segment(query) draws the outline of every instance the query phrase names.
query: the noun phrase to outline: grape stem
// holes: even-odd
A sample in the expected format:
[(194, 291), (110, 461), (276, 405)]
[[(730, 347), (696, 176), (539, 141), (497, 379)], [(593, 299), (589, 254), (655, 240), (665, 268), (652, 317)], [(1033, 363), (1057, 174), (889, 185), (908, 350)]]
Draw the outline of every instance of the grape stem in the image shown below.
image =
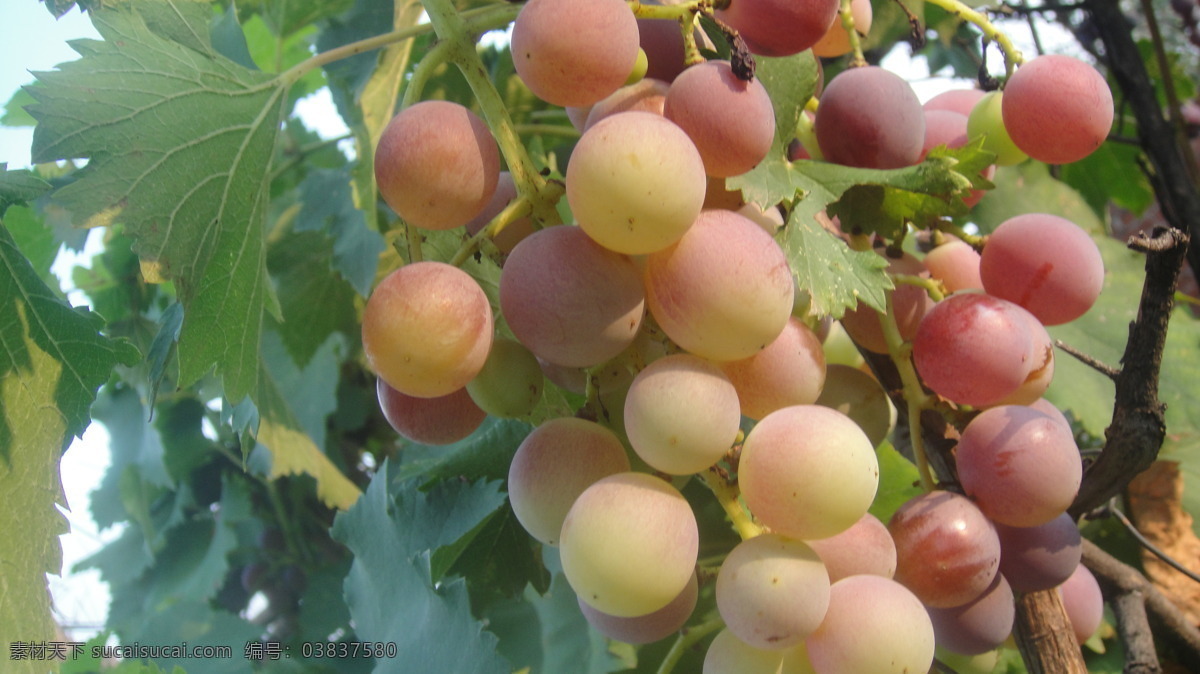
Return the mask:
[(932, 399), (924, 390), (911, 360), (911, 345), (906, 343), (900, 333), (894, 314), (893, 292), (887, 292), (886, 311), (879, 314), (882, 331), (887, 345), (889, 354), (896, 367), (902, 382), (910, 432), (910, 440), (922, 487), (926, 493), (935, 490), (935, 484), (925, 451), (921, 428), (921, 412), (929, 407)]
[(969, 22), (978, 27), (986, 40), (995, 42), (1000, 48), (1005, 58), (1005, 65), (1006, 77), (1011, 76), (1017, 66), (1024, 62), (1024, 57), (1008, 36), (998, 29), (985, 15), (976, 11), (959, 0), (927, 0), (927, 3), (940, 7), (952, 15)]
[(488, 225), (472, 236), (457, 250), (454, 256), (448, 263), (454, 266), (461, 266), (479, 249), (483, 239), (494, 239), (505, 227), (521, 217), (528, 215), (533, 209), (528, 199), (522, 196), (518, 196), (490, 221)]
[(898, 284), (917, 286), (925, 289), (930, 298), (936, 302), (945, 298), (947, 291), (944, 283), (938, 279), (922, 277), (917, 275), (897, 274), (892, 277), (894, 282)]
[(684, 628), (674, 642), (657, 670), (657, 674), (670, 674), (688, 649), (712, 633), (726, 627), (723, 619), (718, 615), (696, 626)]
[(848, 67), (860, 67), (868, 65), (863, 53), (861, 41), (851, 9), (851, 0), (840, 0), (839, 14), (842, 26), (846, 32), (850, 48), (851, 58)]
[(714, 494), (729, 518), (734, 529), (744, 541), (762, 534), (765, 530), (760, 526), (754, 523), (747, 512), (742, 506), (739, 499), (741, 491), (715, 466), (699, 474), (705, 483)]

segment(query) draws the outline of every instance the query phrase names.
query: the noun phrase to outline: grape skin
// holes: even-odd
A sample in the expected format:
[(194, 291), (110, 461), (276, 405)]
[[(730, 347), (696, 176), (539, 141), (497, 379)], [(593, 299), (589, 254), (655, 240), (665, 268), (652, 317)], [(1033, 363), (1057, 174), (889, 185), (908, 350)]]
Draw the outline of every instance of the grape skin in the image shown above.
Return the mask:
[(478, 375), (467, 384), (467, 390), (473, 400), (490, 415), (501, 418), (516, 418), (529, 415), (541, 399), (544, 382), (544, 376), (536, 358), (523, 346), (514, 340), (503, 338), (495, 338), (485, 363)]
[(403, 437), (413, 442), (429, 445), (444, 445), (454, 443), (471, 435), (486, 419), (487, 413), (476, 404), (465, 389), (460, 389), (447, 395), (433, 398), (423, 398), (408, 396), (395, 390), (380, 377), (377, 381), (377, 398), (382, 412), (393, 429)]
[(983, 149), (996, 155), (994, 163), (999, 166), (1012, 166), (1025, 160), (1029, 157), (1013, 142), (1006, 129), (1002, 117), (1003, 91), (992, 91), (982, 96), (968, 115), (968, 135), (970, 140), (983, 139)]
[(625, 86), (591, 107), (581, 131), (586, 131), (602, 119), (616, 113), (631, 111), (641, 111), (663, 116), (666, 97), (670, 85), (663, 81), (645, 77), (637, 83)]
[(1005, 84), (1002, 108), (1003, 122), (1014, 144), (1035, 160), (1051, 164), (1063, 164), (1077, 161), (1089, 155), (1105, 141), (1112, 125), (1114, 114), (1112, 94), (1103, 76), (1089, 65), (1073, 57), (1048, 53), (1023, 63)]
[(826, 33), (835, 19), (839, 5), (838, 0), (739, 0), (717, 11), (716, 16), (738, 31), (752, 53), (767, 56), (788, 56), (809, 49)]
[(875, 65), (848, 69), (832, 79), (821, 96), (815, 119), (815, 131), (820, 150), (827, 161), (853, 167), (887, 169), (914, 165), (919, 159), (925, 133), (925, 116), (920, 102), (908, 82), (891, 72)]
[(928, 671), (933, 661), (935, 644), (932, 624), (923, 605), (908, 589), (892, 580), (874, 575), (859, 575), (845, 578), (831, 585), (829, 609), (822, 624), (805, 642), (814, 671), (823, 674), (909, 674)]
[(1082, 548), (1079, 528), (1069, 514), (1065, 513), (1045, 524), (1033, 527), (1012, 527), (1001, 524), (996, 525), (1001, 545), (1001, 559), (1000, 570), (1015, 591), (1025, 593), (1049, 589), (1058, 586), (1069, 578), (1081, 561)]
[(1059, 594), (1077, 640), (1081, 644), (1085, 643), (1099, 627), (1103, 618), (1103, 596), (1094, 575), (1081, 563), (1066, 581), (1056, 589)]
[(962, 606), (947, 608), (928, 608), (938, 646), (955, 653), (967, 655), (977, 655), (996, 649), (1005, 642), (1011, 633), (1015, 616), (1014, 594), (1007, 580), (1001, 575), (997, 575), (991, 586), (979, 597)]
[(460, 104), (444, 101), (423, 101), (406, 108), (393, 118), (385, 128), (376, 147), (374, 169), (380, 195), (393, 210), (410, 225), (434, 230), (451, 229), (465, 224), (486, 206), (496, 190), (500, 167), (498, 146), (484, 121)]
[(843, 364), (828, 364), (826, 368), (825, 382), (816, 404), (834, 409), (848, 416), (861, 428), (875, 447), (888, 437), (896, 421), (897, 411), (880, 383), (872, 376), (855, 367)]
[(517, 74), (536, 96), (555, 105), (576, 107), (592, 105), (615, 91), (626, 82), (638, 57), (639, 37), (637, 22), (627, 5), (620, 0), (591, 0), (584, 2), (569, 0), (529, 0), (521, 10), (513, 24), (510, 47)]
[(371, 369), (395, 389), (410, 396), (433, 397), (446, 395), (464, 387), (482, 368), (491, 346), (493, 334), (493, 317), (489, 301), (477, 282), (462, 270), (444, 263), (428, 261), (406, 265), (388, 275), (373, 291), (364, 310), (362, 322), (362, 343)]
[(749, 358), (721, 363), (720, 367), (736, 391), (742, 414), (752, 419), (760, 419), (775, 410), (794, 405), (815, 403), (821, 393), (826, 379), (826, 367), (824, 354), (819, 338), (803, 322), (793, 317), (778, 337), (763, 349)]
[(585, 618), (591, 626), (608, 638), (630, 644), (645, 644), (659, 641), (679, 631), (693, 614), (698, 598), (698, 580), (694, 573), (687, 585), (674, 600), (661, 609), (647, 615), (628, 618), (615, 617), (596, 610), (577, 597), (577, 602)]
[[(813, 54), (818, 57), (825, 58), (831, 58), (847, 54), (851, 49), (849, 37), (845, 29), (839, 12), (835, 17), (824, 35), (812, 47)], [(869, 0), (851, 0), (851, 12), (855, 26), (855, 32), (864, 37), (869, 33), (873, 19), (873, 9)]]
[(983, 290), (983, 283), (979, 273), (981, 255), (968, 244), (960, 240), (953, 240), (938, 246), (925, 255), (924, 261), (933, 278), (940, 280), (951, 293), (967, 290)]
[(702, 674), (779, 674), (781, 665), (785, 656), (785, 651), (756, 648), (740, 639), (727, 628), (720, 631), (707, 649), (703, 665)]
[(831, 583), (853, 575), (876, 575), (893, 579), (896, 570), (897, 556), (895, 544), (886, 526), (876, 517), (867, 513), (848, 529), (831, 537), (806, 541), (824, 562)]
[(743, 81), (735, 76), (728, 61), (708, 61), (688, 68), (674, 80), (667, 93), (663, 114), (682, 128), (694, 142), (703, 162), (706, 174), (715, 177), (735, 176), (749, 171), (766, 157), (775, 137), (775, 120), (771, 99), (760, 80)]

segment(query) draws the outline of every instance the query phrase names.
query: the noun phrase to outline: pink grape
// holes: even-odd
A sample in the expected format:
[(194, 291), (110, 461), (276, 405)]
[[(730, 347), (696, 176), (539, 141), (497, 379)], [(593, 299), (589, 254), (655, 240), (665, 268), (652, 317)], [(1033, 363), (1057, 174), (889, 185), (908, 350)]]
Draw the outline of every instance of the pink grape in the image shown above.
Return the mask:
[(1069, 220), (1049, 214), (1030, 213), (1013, 217), (1001, 223), (988, 238), (981, 257), (980, 270), (985, 290), (990, 294), (1018, 304), (1030, 311), (1044, 324), (1052, 326), (1069, 322), (1083, 315), (1094, 303), (1102, 290), (1104, 281), (1104, 264), (1097, 245), (1086, 232)]
[[(843, 55), (851, 51), (850, 42), (839, 12), (825, 33), (817, 43), (812, 46), (813, 55), (823, 58), (830, 58)], [(861, 38), (866, 36), (870, 30), (873, 19), (873, 9), (869, 0), (851, 0), (851, 13), (854, 20), (855, 30)]]
[(611, 431), (594, 422), (571, 417), (547, 420), (531, 432), (521, 443), (509, 466), (508, 483), (509, 499), (517, 519), (530, 535), (548, 545), (557, 545), (564, 520), (572, 504), (587, 487), (606, 476), (629, 471), (630, 465), (624, 447)]
[(935, 645), (933, 627), (925, 608), (913, 593), (893, 580), (873, 575), (859, 575), (845, 578), (831, 585), (829, 609), (822, 624), (806, 641), (807, 652), (814, 671), (823, 674), (909, 674), (928, 671), (933, 662)]
[(529, 0), (521, 10), (513, 24), (510, 48), (517, 74), (535, 95), (552, 104), (563, 106), (587, 106), (601, 100), (625, 84), (638, 57), (639, 41), (637, 22), (628, 6), (620, 0), (591, 0), (584, 2), (569, 0)]
[(488, 416), (471, 398), (465, 388), (440, 397), (424, 398), (409, 396), (397, 391), (380, 378), (377, 381), (377, 396), (380, 407), (389, 424), (403, 437), (413, 442), (429, 445), (444, 445), (454, 443), (471, 435)]
[[(924, 317), (935, 304), (923, 287), (917, 285), (900, 283), (893, 292), (893, 315), (902, 338), (909, 341), (914, 337)], [(880, 312), (860, 302), (856, 308), (845, 312), (841, 320), (846, 331), (860, 347), (876, 353), (888, 353), (888, 348), (880, 321)], [(902, 274), (927, 278), (931, 275), (924, 263), (906, 252), (902, 257), (889, 259), (888, 270), (890, 274)]]
[(590, 367), (613, 358), (632, 343), (639, 329), (644, 311), (644, 294), (637, 268), (629, 258), (605, 249), (594, 242), (579, 227), (560, 225), (540, 230), (518, 244), (507, 259), (500, 280), (500, 303), (503, 314), (516, 338), (538, 357), (563, 366)]
[(1014, 392), (999, 401), (998, 405), (1011, 404), (1028, 405), (1040, 399), (1052, 382), (1055, 369), (1054, 348), (1053, 340), (1043, 325), (1030, 312), (1022, 310), (1029, 326), (1031, 341), (1028, 359), (1030, 370), (1025, 379)]
[(969, 116), (973, 108), (987, 92), (977, 89), (952, 89), (937, 94), (924, 103), (923, 107), (926, 111), (941, 110), (956, 112), (965, 116)]
[(838, 0), (737, 0), (724, 9), (718, 10), (716, 16), (738, 31), (752, 53), (767, 56), (788, 56), (809, 49), (826, 33), (835, 18), (839, 5)]
[(868, 512), (848, 529), (831, 537), (806, 541), (819, 556), (825, 565), (831, 583), (849, 576), (869, 574), (890, 578), (894, 577), (897, 564), (897, 556), (895, 544), (886, 525)]
[(586, 488), (571, 507), (563, 524), (560, 542), (561, 560), (564, 574), (580, 599), (600, 611), (619, 617), (633, 617), (658, 611), (676, 598), (693, 576), (699, 545), (697, 523), (690, 505), (674, 487), (657, 477), (643, 473), (625, 472), (603, 478)]
[(645, 78), (636, 83), (624, 86), (589, 109), (582, 131), (585, 131), (602, 119), (615, 113), (630, 111), (648, 112), (659, 115), (663, 114), (669, 84), (660, 80)]
[(1114, 114), (1112, 94), (1103, 76), (1093, 67), (1078, 59), (1066, 55), (1048, 54), (1031, 59), (1019, 67), (1005, 85), (1002, 106), (1003, 123), (1014, 143), (1024, 152), (1036, 160), (1052, 164), (1063, 164), (1077, 161), (1089, 155), (1105, 141), (1112, 125)]
[(847, 69), (832, 79), (821, 96), (815, 119), (815, 132), (821, 152), (827, 161), (853, 167), (886, 169), (903, 167), (918, 163), (925, 132), (925, 117), (921, 104), (908, 82), (892, 72), (876, 66), (867, 66)]
[[(684, 42), (678, 22), (673, 20), (637, 18), (639, 31), (640, 45), (647, 56), (647, 71), (645, 77), (670, 82), (686, 68)], [(702, 31), (695, 31), (699, 46), (704, 44), (705, 37)], [(643, 0), (643, 5), (661, 5), (660, 0)]]
[(373, 291), (364, 310), (362, 322), (362, 343), (370, 368), (396, 390), (414, 397), (435, 397), (447, 395), (465, 386), (482, 368), (491, 346), (493, 335), (493, 315), (487, 298), (479, 284), (461, 269), (444, 263), (428, 261), (406, 265), (389, 274)]
[(748, 357), (764, 348), (778, 337), (788, 323), (795, 297), (791, 271), (780, 245), (756, 223), (731, 211), (712, 210), (703, 212), (677, 243), (647, 257), (644, 271), (647, 305), (662, 330), (681, 347), (699, 356), (719, 361), (735, 360)]
[(983, 283), (979, 273), (981, 255), (971, 246), (960, 240), (954, 240), (945, 243), (934, 248), (925, 255), (924, 262), (932, 277), (942, 281), (951, 293), (965, 290), (983, 290)]
[(925, 315), (913, 340), (913, 356), (916, 369), (927, 386), (940, 395), (956, 403), (980, 407), (994, 404), (1017, 389), (1029, 374), (1032, 338), (1027, 321), (1019, 307), (1005, 300), (982, 294), (969, 293), (952, 295), (938, 303)]
[(912, 591), (926, 605), (938, 608), (960, 606), (978, 597), (990, 586), (998, 571), (1000, 556), (1000, 543), (993, 524), (968, 498), (952, 492), (934, 491), (911, 498), (893, 516), (888, 524), (897, 552), (896, 580)]
[(800, 405), (780, 409), (764, 417), (747, 435), (741, 453), (738, 475), (743, 497), (750, 511), (772, 530), (783, 535), (804, 539), (827, 538), (848, 529), (867, 512), (878, 488), (879, 468), (873, 445), (860, 428), (846, 416), (834, 410), (814, 405)]
[(994, 521), (1012, 526), (1036, 526), (1044, 524), (1061, 515), (1075, 498), (1082, 479), (1082, 462), (1072, 434), (1052, 417), (1028, 406), (1005, 405), (986, 410), (971, 420), (963, 431), (956, 452), (958, 474), (963, 488), (976, 502), (981, 510)]
[(468, 222), (486, 206), (496, 190), (500, 166), (498, 146), (484, 121), (460, 104), (444, 101), (423, 101), (404, 109), (389, 122), (381, 136), (375, 151), (374, 170), (380, 194), (389, 206), (405, 221), (418, 227), (436, 230), (452, 229)]
[(679, 631), (693, 614), (698, 598), (698, 581), (694, 573), (690, 581), (674, 600), (661, 609), (646, 615), (629, 618), (620, 618), (603, 613), (593, 608), (585, 602), (578, 600), (578, 605), (585, 618), (591, 626), (608, 638), (630, 644), (644, 644), (659, 641)]
[(1001, 545), (1001, 560), (1000, 571), (1008, 580), (1015, 591), (1026, 593), (1053, 588), (1064, 582), (1080, 563), (1082, 551), (1080, 531), (1069, 514), (1065, 513), (1044, 524), (1032, 527), (1012, 527), (1001, 524), (996, 525)]
[(728, 61), (707, 61), (687, 68), (675, 79), (667, 93), (663, 114), (682, 128), (697, 146), (707, 175), (721, 177), (735, 176), (749, 171), (767, 155), (775, 136), (775, 120), (771, 99), (760, 80), (744, 81), (735, 76)]
[(752, 419), (760, 419), (773, 411), (789, 406), (815, 403), (824, 385), (826, 369), (824, 353), (820, 341), (814, 332), (798, 319), (792, 317), (778, 337), (763, 349), (748, 358), (721, 363), (720, 367), (736, 390), (742, 414)]
[(1012, 632), (1015, 615), (1014, 593), (1003, 575), (997, 575), (992, 584), (981, 596), (961, 606), (946, 608), (928, 608), (938, 646), (955, 653), (970, 655), (977, 655), (996, 649), (1006, 641)]
[(1098, 629), (1103, 619), (1103, 598), (1099, 585), (1094, 576), (1084, 565), (1080, 564), (1066, 581), (1057, 588), (1060, 597), (1073, 629), (1077, 641), (1081, 644), (1087, 641)]
[[(517, 188), (510, 172), (502, 171), (499, 175), (497, 186), (492, 198), (480, 213), (465, 224), (467, 233), (474, 235), (481, 230), (512, 201), (517, 197)], [(531, 234), (535, 230), (532, 219), (526, 215), (509, 223), (491, 240), (502, 253), (510, 253), (516, 244)]]
[(956, 112), (941, 110), (933, 110), (925, 109), (925, 135), (921, 152), (919, 158), (924, 159), (930, 150), (942, 145), (952, 149), (964, 146), (967, 142), (967, 117)]

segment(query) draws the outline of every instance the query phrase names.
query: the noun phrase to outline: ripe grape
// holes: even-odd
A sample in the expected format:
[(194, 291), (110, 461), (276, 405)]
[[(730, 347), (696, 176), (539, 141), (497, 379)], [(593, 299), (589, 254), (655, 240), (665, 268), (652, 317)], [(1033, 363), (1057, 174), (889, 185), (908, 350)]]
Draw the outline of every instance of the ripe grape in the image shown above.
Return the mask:
[(647, 112), (662, 116), (669, 84), (660, 80), (645, 78), (634, 84), (624, 86), (589, 109), (582, 131), (586, 131), (603, 118), (620, 112), (635, 111)]
[(688, 583), (675, 599), (661, 609), (646, 615), (627, 618), (616, 617), (601, 612), (579, 599), (578, 604), (585, 618), (591, 626), (608, 638), (630, 644), (644, 644), (658, 641), (680, 630), (691, 616), (698, 600), (698, 581), (694, 572)]
[(1016, 390), (998, 402), (997, 405), (1011, 404), (1028, 405), (1040, 399), (1051, 383), (1054, 375), (1054, 342), (1044, 326), (1030, 313), (1022, 309), (1028, 325), (1031, 339), (1029, 355), (1027, 359), (1030, 369), (1025, 379)]
[[(900, 283), (892, 292), (893, 315), (902, 338), (910, 341), (915, 335), (923, 318), (935, 304), (924, 288), (917, 285)], [(880, 320), (880, 312), (861, 302), (855, 309), (846, 311), (841, 320), (843, 327), (860, 347), (876, 353), (888, 353), (888, 348)], [(928, 278), (931, 274), (922, 261), (905, 252), (901, 257), (889, 259), (888, 272), (892, 274), (901, 274)]]
[(498, 147), (487, 126), (478, 116), (460, 104), (444, 101), (423, 101), (404, 109), (387, 124), (376, 147), (374, 170), (380, 194), (389, 206), (405, 221), (418, 227), (436, 230), (452, 229), (468, 222), (486, 206), (496, 190), (500, 166)]
[(834, 20), (839, 6), (838, 0), (738, 0), (715, 12), (717, 17), (739, 32), (751, 53), (767, 56), (788, 56), (809, 49), (825, 34)]
[[(472, 235), (476, 234), (517, 197), (517, 188), (510, 172), (502, 171), (499, 175), (497, 186), (492, 198), (479, 214), (465, 224), (466, 231)], [(502, 253), (510, 253), (517, 243), (534, 232), (533, 220), (526, 215), (510, 222), (491, 240)]]
[(980, 407), (994, 404), (1013, 392), (1025, 381), (1033, 364), (1029, 362), (1032, 340), (1028, 323), (1019, 307), (1005, 300), (982, 294), (968, 293), (951, 295), (934, 306), (921, 322), (913, 341), (914, 364), (923, 381), (935, 392), (956, 403)]
[(944, 145), (951, 149), (962, 147), (968, 142), (967, 131), (967, 117), (960, 113), (944, 110), (933, 110), (925, 109), (925, 135), (921, 152), (919, 158), (924, 159), (930, 151), (937, 147)]
[(624, 424), (630, 443), (639, 456), (656, 470), (675, 475), (686, 475), (702, 471), (716, 463), (731, 447), (739, 432), (741, 416), (735, 387), (715, 364), (690, 354), (675, 354), (658, 359), (639, 372), (630, 385), (624, 406)]
[(1065, 513), (1042, 525), (1031, 527), (1012, 527), (1001, 524), (996, 525), (1002, 550), (1000, 570), (1015, 591), (1026, 593), (1053, 588), (1064, 582), (1080, 563), (1082, 551), (1080, 531), (1069, 514)]
[(897, 556), (895, 544), (886, 525), (868, 512), (848, 529), (831, 537), (805, 541), (818, 554), (825, 566), (832, 583), (849, 576), (868, 574), (890, 578), (894, 577), (897, 563)]
[(649, 112), (631, 111), (610, 115), (592, 125), (578, 141), (568, 163), (566, 174), (567, 200), (580, 226), (591, 238), (610, 250), (628, 254), (644, 254), (660, 250), (677, 241), (696, 219), (703, 204), (706, 184), (702, 159), (686, 133), (671, 121)]
[(926, 605), (940, 608), (960, 606), (977, 598), (990, 586), (998, 571), (1000, 555), (1000, 543), (993, 524), (968, 498), (952, 492), (934, 491), (911, 498), (893, 515), (888, 524), (897, 552), (896, 580), (913, 592)]
[(675, 79), (668, 90), (663, 115), (681, 127), (696, 145), (708, 175), (719, 177), (735, 176), (749, 171), (767, 155), (775, 136), (775, 121), (771, 98), (759, 79), (747, 81), (736, 78), (728, 61), (707, 61), (688, 68)]
[(1006, 641), (1012, 632), (1015, 615), (1014, 593), (1004, 576), (997, 575), (992, 584), (981, 596), (961, 606), (946, 608), (929, 608), (928, 612), (932, 622), (938, 646), (953, 652), (968, 655), (977, 655), (996, 649)]
[(650, 474), (626, 472), (602, 478), (584, 491), (573, 504), (564, 521), (560, 541), (561, 560), (564, 574), (580, 599), (598, 610), (619, 617), (641, 616), (659, 610), (676, 598), (692, 577), (698, 550), (698, 527), (690, 505), (676, 489), (666, 482)]
[(1061, 515), (1073, 501), (1082, 480), (1082, 463), (1072, 434), (1052, 417), (1031, 407), (1016, 405), (1005, 405), (986, 410), (974, 418), (964, 429), (956, 451), (959, 478), (965, 492), (975, 500), (981, 510), (994, 521), (1012, 526), (1036, 526), (1044, 524)]
[(1066, 581), (1057, 588), (1059, 594), (1077, 640), (1081, 644), (1086, 642), (1099, 627), (1103, 617), (1103, 597), (1099, 586), (1093, 574), (1081, 563)]
[(989, 237), (981, 257), (980, 272), (985, 290), (990, 294), (1018, 304), (1027, 309), (1045, 325), (1057, 325), (1069, 322), (1083, 315), (1094, 303), (1102, 290), (1104, 281), (1104, 264), (1097, 245), (1085, 231), (1067, 219), (1044, 213), (1029, 213), (1010, 218), (1001, 223)]
[(951, 293), (965, 290), (983, 290), (983, 283), (979, 273), (981, 255), (971, 246), (960, 240), (952, 240), (934, 248), (924, 257), (924, 262), (932, 277), (941, 281)]
[(879, 470), (873, 445), (860, 428), (846, 416), (829, 408), (813, 405), (801, 405), (780, 409), (764, 417), (745, 438), (739, 464), (738, 477), (744, 499), (751, 512), (776, 533), (802, 539), (826, 538), (846, 530), (867, 512), (878, 488)]
[(843, 364), (831, 364), (826, 367), (825, 383), (816, 404), (836, 410), (846, 415), (862, 429), (873, 445), (877, 447), (888, 436), (895, 424), (897, 412), (882, 385), (871, 375), (855, 367)]
[(552, 104), (563, 106), (588, 106), (604, 98), (626, 83), (638, 57), (639, 45), (638, 25), (628, 6), (620, 0), (591, 0), (584, 2), (569, 0), (528, 0), (513, 23), (510, 47), (517, 74), (535, 95)]
[(741, 640), (727, 628), (719, 632), (708, 648), (703, 665), (702, 674), (779, 674), (781, 665), (787, 651), (757, 648)]
[(979, 89), (954, 89), (941, 92), (928, 100), (923, 106), (926, 111), (941, 110), (956, 112), (965, 116), (969, 116), (973, 108), (986, 93)]
[(925, 116), (920, 102), (909, 84), (896, 74), (875, 65), (848, 69), (834, 77), (821, 96), (815, 119), (815, 133), (822, 155), (830, 162), (856, 167), (886, 169), (914, 165), (919, 159), (925, 131)]
[(444, 445), (454, 443), (467, 437), (483, 423), (487, 415), (472, 399), (464, 387), (444, 396), (429, 398), (409, 396), (399, 392), (379, 378), (377, 382), (377, 396), (381, 410), (392, 428), (403, 437), (413, 442), (429, 445)]
[(732, 549), (721, 565), (716, 584), (716, 601), (719, 612), (728, 629), (749, 645), (765, 649), (786, 649), (802, 641), (819, 626), (828, 608), (830, 580), (824, 565), (813, 549), (803, 542), (771, 533), (766, 533), (743, 541)]
[[(823, 36), (812, 47), (813, 55), (823, 58), (830, 58), (844, 55), (850, 51), (850, 41), (841, 19), (840, 10)], [(855, 30), (861, 37), (865, 37), (871, 28), (873, 17), (873, 10), (869, 0), (851, 0), (851, 13), (854, 20)]]
[(644, 292), (637, 268), (629, 258), (600, 247), (578, 227), (561, 225), (540, 230), (518, 244), (507, 259), (500, 278), (499, 296), (502, 313), (516, 338), (538, 357), (562, 366), (591, 367), (614, 357), (632, 343), (639, 329), (644, 311)]
[(875, 575), (859, 575), (845, 578), (831, 585), (829, 609), (822, 624), (805, 642), (814, 672), (856, 674), (902, 674), (928, 671), (933, 661), (935, 644), (933, 628), (925, 608), (913, 593), (895, 581)]
[(476, 281), (456, 266), (430, 261), (406, 265), (389, 274), (373, 291), (364, 310), (362, 322), (363, 347), (371, 369), (395, 389), (410, 396), (433, 397), (446, 395), (464, 387), (481, 369), (491, 345), (493, 334), (493, 316), (487, 297)]
[(516, 418), (529, 415), (541, 399), (544, 382), (544, 376), (535, 356), (519, 342), (505, 338), (495, 338), (482, 370), (466, 387), (471, 398), (490, 415), (502, 418)]
[(1066, 55), (1048, 54), (1032, 59), (1021, 65), (1005, 84), (1002, 108), (1004, 126), (1015, 145), (1032, 158), (1049, 164), (1061, 164), (1075, 162), (1089, 155), (1105, 141), (1112, 125), (1114, 114), (1112, 94), (1103, 76), (1091, 66), (1080, 60)]
[(821, 343), (815, 333), (798, 319), (792, 317), (778, 337), (763, 349), (748, 358), (720, 363), (720, 367), (736, 390), (742, 414), (752, 419), (760, 419), (775, 410), (794, 405), (815, 403), (820, 394), (826, 378), (825, 358)]
[(999, 166), (1008, 166), (1017, 164), (1029, 158), (1011, 139), (1002, 119), (1003, 92), (993, 91), (982, 96), (968, 115), (968, 136), (971, 141), (983, 137), (982, 149), (996, 155), (994, 163)]
[[(640, 45), (647, 57), (647, 71), (645, 77), (670, 82), (686, 68), (684, 40), (678, 22), (670, 20), (637, 18)], [(698, 30), (694, 32), (698, 45), (705, 45), (706, 36)], [(661, 5), (660, 0), (643, 0), (642, 5)]]
[(779, 244), (753, 221), (730, 211), (714, 210), (703, 212), (683, 237), (676, 244), (648, 256), (644, 272), (647, 305), (662, 330), (681, 347), (699, 356), (720, 361), (744, 359), (764, 348), (778, 337), (788, 322), (794, 302), (794, 288), (790, 267)]

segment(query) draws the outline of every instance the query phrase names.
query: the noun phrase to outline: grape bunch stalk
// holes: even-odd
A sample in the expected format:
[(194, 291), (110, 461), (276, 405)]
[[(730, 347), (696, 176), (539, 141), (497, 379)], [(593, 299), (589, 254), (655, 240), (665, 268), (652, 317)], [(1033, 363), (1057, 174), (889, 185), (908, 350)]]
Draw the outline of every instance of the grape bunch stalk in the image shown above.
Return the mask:
[[(380, 280), (363, 312), (362, 339), (383, 412), (398, 434), (415, 443), (445, 445), (470, 437), (488, 417), (532, 419), (549, 389), (573, 403), (573, 414), (538, 419), (508, 467), (507, 492), (514, 514), (532, 538), (554, 553), (588, 623), (612, 640), (641, 645), (679, 635), (660, 672), (696, 643), (706, 647), (703, 672), (925, 672), (939, 659), (994, 655), (1013, 632), (1014, 594), (1059, 588), (1076, 635), (1084, 641), (1099, 624), (1097, 586), (1080, 563), (1081, 538), (1068, 512), (1084, 470), (1071, 425), (1042, 395), (1053, 382), (1055, 349), (1046, 327), (1072, 322), (1091, 308), (1103, 288), (1104, 266), (1097, 246), (1078, 225), (1052, 214), (1012, 216), (987, 236), (972, 235), (948, 217), (971, 212), (998, 167), (1031, 160), (1056, 165), (1080, 161), (1102, 145), (1113, 122), (1113, 99), (1104, 77), (1082, 60), (1053, 54), (1025, 60), (984, 17), (953, 0), (937, 0), (976, 22), (1005, 52), (1003, 89), (950, 91), (922, 104), (904, 78), (862, 60), (861, 40), (871, 24), (870, 4), (827, 0), (699, 0), (663, 5), (612, 0), (528, 0), (512, 25), (512, 66), (531, 95), (565, 110), (580, 134), (563, 169), (534, 167), (483, 69), (458, 56), (480, 111), (450, 101), (424, 100), (417, 76), (375, 149), (375, 173), (381, 195), (407, 231), (406, 261)], [(888, 228), (865, 225), (853, 210), (809, 213), (802, 189), (766, 203), (749, 199), (738, 180), (773, 160), (792, 170), (835, 170), (888, 182), (910, 175), (945, 211)], [(885, 302), (819, 311), (786, 234), (808, 224), (888, 277)], [(915, 430), (925, 414), (937, 415), (958, 431), (954, 475), (934, 475), (919, 433), (909, 434), (920, 492), (878, 517), (881, 451), (899, 415)], [(850, 54), (852, 64), (795, 107), (796, 128), (780, 128), (782, 100), (746, 65), (783, 62), (810, 51), (826, 58)], [(832, 357), (839, 333), (858, 349), (890, 360), (903, 390), (887, 392), (872, 374)], [(715, 500), (741, 541), (715, 552), (702, 535), (702, 506)], [(461, 29), (461, 16), (430, 2), (430, 19), (443, 37)], [(440, 258), (423, 243), (435, 232), (455, 232), (461, 246)], [(955, 150), (986, 158), (952, 173), (944, 169)], [(495, 288), (472, 275), (471, 260), (500, 270)]]

